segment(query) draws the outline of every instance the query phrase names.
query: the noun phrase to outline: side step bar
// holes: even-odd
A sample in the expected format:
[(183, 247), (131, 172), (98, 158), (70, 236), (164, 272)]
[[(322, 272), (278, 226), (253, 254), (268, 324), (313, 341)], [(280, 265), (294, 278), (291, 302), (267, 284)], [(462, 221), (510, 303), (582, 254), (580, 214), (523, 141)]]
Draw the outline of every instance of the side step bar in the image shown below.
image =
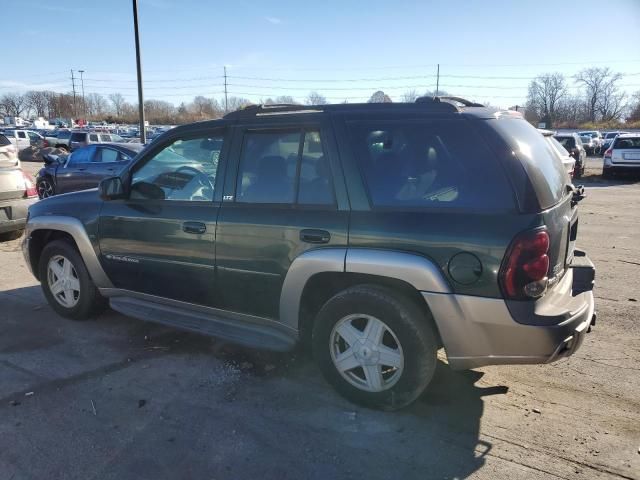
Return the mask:
[[(100, 292), (110, 297), (110, 305), (112, 309), (125, 315), (145, 321), (154, 322), (181, 329), (212, 336), (237, 344), (255, 348), (279, 351), (288, 351), (293, 349), (297, 342), (297, 332), (290, 331), (274, 320), (223, 311), (212, 308), (196, 306), (183, 302), (152, 301), (157, 298), (151, 295), (143, 295), (129, 296), (114, 289), (106, 289)], [(142, 296), (151, 298), (139, 298)]]

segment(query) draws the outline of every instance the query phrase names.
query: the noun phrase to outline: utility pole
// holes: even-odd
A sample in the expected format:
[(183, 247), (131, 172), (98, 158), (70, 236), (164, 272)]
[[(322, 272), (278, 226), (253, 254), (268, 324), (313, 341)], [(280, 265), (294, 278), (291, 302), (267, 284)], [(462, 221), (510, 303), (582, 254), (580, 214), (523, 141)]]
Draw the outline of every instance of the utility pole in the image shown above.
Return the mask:
[[(76, 104), (76, 96), (75, 83), (74, 72), (72, 68), (71, 70), (72, 87), (73, 93), (73, 117), (77, 117)], [(75, 122), (75, 118), (74, 119)]]
[(139, 33), (138, 28), (138, 23), (137, 0), (132, 0), (134, 26), (135, 42), (136, 54), (137, 76), (138, 89), (139, 111), (140, 133), (140, 141), (143, 146), (146, 142), (146, 135), (144, 111), (143, 89), (142, 82), (142, 75), (140, 51)]
[(83, 76), (84, 70), (79, 70), (79, 71), (81, 78), (81, 85), (82, 97), (83, 111), (83, 115), (85, 122), (86, 120), (87, 115), (86, 108), (85, 95), (84, 91)]
[(437, 77), (436, 92), (436, 96), (440, 95), (439, 94), (439, 64), (437, 64)]
[(228, 104), (227, 85), (227, 75), (226, 66), (224, 66), (224, 84), (225, 104), (225, 113), (229, 112), (228, 111)]

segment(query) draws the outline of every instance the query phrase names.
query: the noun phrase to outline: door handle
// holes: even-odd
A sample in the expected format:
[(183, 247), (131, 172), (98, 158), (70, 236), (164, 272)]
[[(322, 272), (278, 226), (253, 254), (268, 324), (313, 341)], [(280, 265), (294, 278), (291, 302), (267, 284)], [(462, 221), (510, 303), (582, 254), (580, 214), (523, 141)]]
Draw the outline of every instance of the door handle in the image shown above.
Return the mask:
[(195, 222), (189, 221), (183, 223), (182, 228), (185, 233), (196, 234), (202, 234), (206, 232), (206, 225), (201, 222)]
[(329, 243), (331, 236), (329, 232), (324, 230), (310, 229), (305, 229), (300, 232), (300, 240), (307, 243), (318, 244), (322, 244)]

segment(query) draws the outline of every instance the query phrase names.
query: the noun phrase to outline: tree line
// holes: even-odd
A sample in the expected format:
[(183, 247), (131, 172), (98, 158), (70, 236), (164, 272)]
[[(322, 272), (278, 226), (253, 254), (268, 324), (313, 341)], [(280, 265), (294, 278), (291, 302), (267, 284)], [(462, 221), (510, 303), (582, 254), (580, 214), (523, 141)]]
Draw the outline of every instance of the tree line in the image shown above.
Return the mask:
[[(623, 119), (629, 125), (640, 127), (640, 91), (633, 95), (628, 95), (620, 85), (623, 75), (606, 68), (593, 67), (582, 70), (572, 77), (568, 77), (560, 73), (546, 73), (538, 76), (529, 83), (525, 117), (534, 124), (544, 122), (547, 128), (575, 128), (581, 126), (590, 126), (617, 127)], [(578, 87), (577, 92), (571, 93), (571, 86)]]
[[(612, 128), (619, 126), (622, 120), (626, 120), (626, 127), (640, 127), (640, 92), (630, 96), (624, 92), (620, 84), (623, 75), (606, 68), (586, 68), (574, 76), (568, 77), (560, 73), (546, 73), (538, 76), (529, 83), (524, 116), (535, 125), (543, 121), (547, 128), (571, 128), (593, 126)], [(33, 90), (25, 93), (8, 93), (0, 96), (0, 118), (5, 116), (29, 118), (33, 117), (85, 119), (89, 121), (106, 121), (110, 123), (138, 123), (138, 104), (127, 101), (121, 93), (115, 93), (104, 96), (98, 93), (84, 95)], [(227, 112), (255, 103), (246, 98), (234, 96), (218, 99), (198, 95), (190, 102), (183, 102), (178, 105), (163, 100), (149, 99), (144, 102), (146, 120), (153, 124), (179, 124), (221, 117)], [(328, 103), (326, 97), (313, 90), (301, 103), (289, 95), (262, 99), (257, 103), (268, 104), (297, 104), (320, 105)], [(433, 91), (418, 92), (412, 89), (399, 96), (399, 101), (412, 102), (420, 96), (432, 96), (437, 93)], [(388, 95), (379, 89), (370, 98), (367, 102), (380, 103), (393, 101)], [(439, 90), (438, 95), (447, 95), (445, 91)], [(572, 91), (572, 87), (578, 87), (578, 91)], [(512, 106), (519, 109), (523, 106)]]

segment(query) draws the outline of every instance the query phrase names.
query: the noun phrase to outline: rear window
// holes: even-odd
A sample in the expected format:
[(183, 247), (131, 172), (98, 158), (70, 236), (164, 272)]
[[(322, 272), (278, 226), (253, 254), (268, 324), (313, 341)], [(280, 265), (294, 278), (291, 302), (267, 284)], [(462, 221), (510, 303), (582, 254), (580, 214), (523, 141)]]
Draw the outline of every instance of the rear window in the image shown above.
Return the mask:
[[(566, 189), (568, 178), (561, 160), (553, 151), (549, 144), (539, 132), (524, 119), (504, 118), (493, 123), (496, 129), (518, 157), (525, 169), (538, 198), (541, 207), (545, 209), (555, 205), (562, 197)], [(557, 137), (559, 142), (562, 143), (561, 137)]]
[(465, 120), (413, 120), (393, 121), (381, 121), (352, 122), (349, 127), (351, 139), (368, 192), (371, 203), (376, 207), (391, 207), (454, 208), (474, 210), (504, 210), (513, 208), (513, 196), (505, 174), (480, 137)]
[(5, 135), (1, 134), (0, 135), (0, 146), (4, 146), (12, 144), (11, 143), (7, 137)]
[(86, 134), (82, 132), (73, 132), (75, 133), (71, 133), (70, 140), (70, 141), (77, 142), (84, 142), (85, 140), (85, 136)]
[(613, 149), (640, 149), (640, 137), (622, 138), (618, 137), (614, 143)]

